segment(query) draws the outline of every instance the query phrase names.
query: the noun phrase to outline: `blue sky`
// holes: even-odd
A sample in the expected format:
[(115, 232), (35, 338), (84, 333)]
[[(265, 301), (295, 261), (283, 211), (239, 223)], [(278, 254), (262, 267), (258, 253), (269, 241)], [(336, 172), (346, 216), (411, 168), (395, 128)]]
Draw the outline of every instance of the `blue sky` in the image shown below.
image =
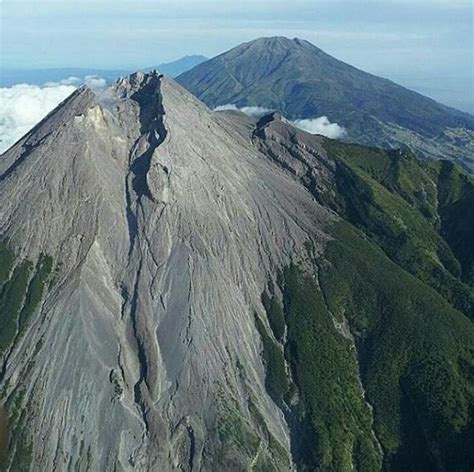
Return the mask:
[(307, 39), (336, 57), (370, 72), (391, 78), (401, 83), (455, 104), (462, 101), (474, 102), (472, 84), (474, 80), (473, 59), (473, 8), (470, 0), (336, 0), (329, 1), (307, 0), (138, 0), (132, 1), (112, 0), (62, 0), (44, 1), (0, 0), (1, 26), (1, 55), (3, 68), (75, 67), (119, 68), (138, 68), (172, 60), (187, 54), (201, 54), (212, 56), (240, 43), (261, 36), (282, 35)]

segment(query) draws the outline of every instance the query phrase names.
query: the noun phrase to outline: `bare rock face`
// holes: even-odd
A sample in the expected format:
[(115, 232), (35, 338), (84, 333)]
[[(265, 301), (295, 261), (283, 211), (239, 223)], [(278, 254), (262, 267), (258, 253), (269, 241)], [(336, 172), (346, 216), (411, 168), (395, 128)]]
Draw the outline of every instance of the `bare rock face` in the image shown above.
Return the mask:
[[(314, 197), (333, 171), (316, 141), (305, 144), (302, 137), (297, 148), (288, 149), (290, 127), (276, 117), (256, 125), (239, 116), (216, 114), (172, 81), (158, 75), (137, 73), (121, 80), (99, 97), (85, 87), (77, 91), (0, 158), (0, 233), (14, 251), (16, 261), (36, 261), (45, 254), (52, 259), (53, 275), (36, 310), (22, 335), (1, 352), (1, 387), (4, 403), (12, 418), (11, 433), (25, 432), (14, 448), (27, 451), (27, 470), (243, 470), (264, 462), (275, 470), (289, 470), (292, 462), (287, 422), (266, 391), (260, 341), (254, 317), (263, 310), (260, 298), (267, 282), (309, 238), (324, 243), (324, 226), (336, 217), (317, 203)], [(25, 412), (16, 418), (13, 410)]]

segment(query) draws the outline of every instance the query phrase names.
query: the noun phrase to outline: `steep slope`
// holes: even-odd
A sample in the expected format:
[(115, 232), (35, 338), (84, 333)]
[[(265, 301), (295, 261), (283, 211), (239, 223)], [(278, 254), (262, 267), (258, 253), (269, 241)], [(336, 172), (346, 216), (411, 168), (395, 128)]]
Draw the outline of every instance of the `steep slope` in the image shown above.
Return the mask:
[(361, 71), (332, 57), (305, 40), (276, 37), (259, 39), (241, 45), (206, 62), (179, 76), (176, 80), (211, 107), (231, 103), (240, 106), (260, 106), (276, 110), (291, 119), (315, 118), (323, 115), (345, 127), (348, 140), (359, 143), (387, 147), (407, 146), (427, 157), (456, 159), (472, 170), (474, 149), (474, 117), (441, 104), (389, 81)]
[[(362, 435), (364, 413), (353, 382), (359, 371), (366, 398), (373, 409), (373, 432), (383, 453), (382, 469), (391, 471), (470, 470), (474, 463), (474, 455), (463, 446), (474, 439), (473, 341), (474, 287), (472, 276), (473, 238), (470, 209), (474, 203), (474, 180), (449, 162), (423, 164), (407, 152), (378, 150), (307, 135), (274, 118), (261, 120), (254, 135), (272, 159), (297, 177), (321, 204), (333, 209), (342, 218), (328, 229), (332, 237), (321, 256), (311, 243), (307, 243), (307, 257), (313, 261), (314, 271), (311, 277), (294, 261), (277, 276), (277, 288), (271, 282), (263, 297), (269, 323), (276, 339), (284, 348), (302, 406), (305, 429), (299, 435), (294, 457), (302, 470), (318, 468), (321, 464), (329, 470), (379, 470), (366, 430)], [(324, 149), (336, 169), (321, 191), (318, 187), (322, 179), (314, 170), (314, 158), (307, 151), (318, 147)], [(280, 388), (277, 403), (292, 406), (295, 396), (294, 386), (279, 382)], [(358, 350), (356, 360), (351, 351), (354, 347)]]
[(275, 113), (255, 122), (239, 112), (214, 113), (177, 84), (154, 73), (137, 73), (121, 80), (100, 97), (82, 87), (0, 158), (0, 241), (0, 392), (10, 431), (6, 470), (359, 470), (471, 470), (474, 460), (466, 445), (473, 438), (474, 377), (474, 328), (471, 320), (473, 296), (471, 230), (467, 220), (472, 203), (472, 179), (450, 164), (421, 164), (411, 156), (340, 143), (298, 131)]
[(260, 295), (272, 266), (288, 264), (293, 250), (302, 246), (308, 233), (324, 236), (320, 229), (330, 217), (293, 178), (277, 171), (270, 180), (272, 169), (247, 139), (219, 123), (213, 113), (178, 86), (153, 74), (136, 74), (118, 83), (100, 100), (84, 87), (2, 157), (1, 193), (10, 197), (3, 202), (0, 226), (9, 263), (5, 277), (13, 283), (23, 265), (41, 268), (41, 257), (48, 257), (49, 274), (27, 329), (20, 335), (17, 311), (25, 309), (32, 270), (23, 276), (14, 309), (2, 309), (2, 317), (11, 319), (12, 334), (2, 348), (2, 390), (12, 429), (11, 464), (23, 470), (27, 460), (43, 471), (66, 467), (101, 470), (152, 470), (159, 464), (162, 470), (223, 467), (241, 469), (255, 460), (288, 469), (288, 430), (282, 415), (265, 392), (258, 334), (254, 325), (254, 312), (261, 306)]

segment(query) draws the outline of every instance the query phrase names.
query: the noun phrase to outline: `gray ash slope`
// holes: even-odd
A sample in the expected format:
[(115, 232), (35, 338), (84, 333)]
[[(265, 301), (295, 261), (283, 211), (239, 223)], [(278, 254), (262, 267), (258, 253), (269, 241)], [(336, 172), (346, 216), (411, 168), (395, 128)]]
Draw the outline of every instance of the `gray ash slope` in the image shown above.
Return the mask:
[[(427, 268), (439, 246), (444, 252), (436, 263), (436, 275), (448, 278), (460, 299), (441, 295), (403, 268), (359, 229), (338, 226), (346, 216), (339, 195), (341, 185), (353, 190), (365, 174), (336, 157), (342, 144), (298, 131), (274, 113), (256, 123), (238, 112), (214, 113), (175, 82), (153, 73), (137, 73), (120, 80), (100, 98), (85, 87), (78, 90), (0, 158), (1, 213), (0, 384), (2, 402), (9, 416), (10, 443), (5, 467), (9, 470), (335, 470), (393, 470), (411, 463), (418, 470), (445, 470), (449, 465), (472, 466), (472, 457), (460, 447), (472, 434), (472, 422), (464, 413), (472, 402), (468, 352), (474, 352), (474, 337), (469, 309), (471, 282), (453, 269), (461, 262), (469, 275), (473, 260), (422, 223)], [(419, 381), (428, 372), (422, 352), (437, 359), (438, 378), (456, 379), (451, 401), (455, 409), (440, 413), (437, 401), (443, 386)], [(422, 173), (431, 203), (431, 187), (437, 188), (437, 167), (423, 169), (409, 154), (379, 152), (380, 163), (395, 162), (399, 176), (407, 166)], [(344, 252), (355, 246), (362, 258), (353, 282), (348, 283)], [(473, 183), (461, 172), (455, 182), (467, 182), (455, 201), (458, 214)], [(410, 400), (401, 407), (397, 402), (401, 383)], [(374, 149), (342, 148), (342, 154), (364, 152), (371, 156)], [(364, 290), (368, 296), (361, 306), (349, 305)], [(339, 258), (330, 255), (337, 242), (343, 243)], [(412, 441), (420, 442), (419, 453), (409, 452)], [(414, 214), (399, 213), (412, 227)], [(370, 201), (368, 189), (360, 193), (365, 206)], [(464, 368), (452, 372), (452, 365), (459, 360)], [(411, 331), (410, 337), (396, 331), (403, 327)], [(357, 207), (357, 194), (349, 199)], [(370, 312), (382, 303), (384, 310)]]
[(296, 38), (291, 40), (283, 37), (262, 38), (242, 44), (184, 73), (177, 78), (178, 82), (211, 107), (230, 103), (239, 106), (260, 106), (278, 111), (291, 119), (315, 118), (323, 115), (345, 127), (348, 140), (367, 145), (386, 147), (408, 146), (422, 156), (433, 158), (454, 159), (472, 171), (474, 150), (474, 117), (469, 114), (453, 109), (396, 84), (389, 80), (372, 75), (336, 59), (307, 41)]
[[(23, 390), (24, 401), (35, 414), (26, 419), (35, 436), (32, 454), (37, 470), (55, 470), (67, 467), (101, 470), (165, 470), (191, 466), (207, 469), (218, 459), (217, 415), (242, 415), (242, 434), (260, 439), (264, 425), (255, 423), (248, 410), (248, 397), (255, 398), (256, 407), (268, 427), (259, 454), (269, 454), (269, 437), (280, 451), (288, 451), (288, 432), (283, 417), (265, 392), (259, 341), (254, 318), (271, 267), (287, 264), (292, 251), (302, 246), (308, 234), (319, 234), (322, 223), (332, 216), (313, 202), (312, 197), (289, 176), (275, 170), (255, 148), (247, 135), (238, 133), (175, 83), (152, 74), (136, 74), (116, 84), (102, 103), (87, 87), (77, 91), (2, 157), (2, 193), (1, 233), (13, 246), (20, 259), (37, 260), (42, 253), (50, 256), (58, 268), (58, 278), (25, 336), (3, 357), (5, 396)], [(237, 463), (250, 453), (236, 449)], [(22, 374), (34, 362), (26, 380)], [(245, 377), (234, 367), (241, 364)], [(33, 351), (41, 339), (44, 347)]]

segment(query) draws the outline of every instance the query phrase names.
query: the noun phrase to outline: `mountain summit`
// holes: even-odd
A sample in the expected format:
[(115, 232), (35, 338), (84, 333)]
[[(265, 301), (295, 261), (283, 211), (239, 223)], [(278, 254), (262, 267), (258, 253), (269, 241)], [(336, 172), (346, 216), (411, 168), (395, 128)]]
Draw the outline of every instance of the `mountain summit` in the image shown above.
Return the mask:
[(231, 103), (239, 107), (256, 106), (277, 110), (290, 119), (308, 119), (325, 116), (343, 126), (348, 131), (346, 139), (357, 143), (386, 147), (407, 146), (425, 157), (454, 159), (473, 170), (474, 138), (474, 117), (470, 115), (443, 105), (385, 79), (369, 74), (336, 59), (305, 40), (273, 37), (258, 39), (238, 46), (180, 75), (176, 80), (211, 107)]
[(138, 72), (120, 80), (99, 96), (86, 87), (80, 88), (0, 158), (0, 382), (2, 431), (8, 414), (9, 439), (5, 470), (187, 471), (242, 470), (420, 471), (473, 469), (473, 442), (474, 262), (472, 250), (474, 189), (473, 180), (450, 162), (420, 163), (407, 151), (386, 151), (338, 142), (296, 129), (275, 112), (255, 121), (238, 112), (214, 112), (173, 81), (158, 74)]

